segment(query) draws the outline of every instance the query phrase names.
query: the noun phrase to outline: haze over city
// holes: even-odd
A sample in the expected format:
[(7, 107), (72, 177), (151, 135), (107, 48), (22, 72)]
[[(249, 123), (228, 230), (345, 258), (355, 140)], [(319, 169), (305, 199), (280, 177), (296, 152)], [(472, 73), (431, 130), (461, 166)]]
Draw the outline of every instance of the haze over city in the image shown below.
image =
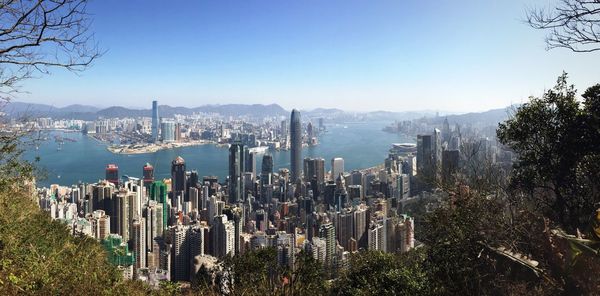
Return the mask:
[(173, 106), (194, 107), (207, 104), (252, 103), (266, 104), (277, 103), (287, 109), (338, 108), (351, 111), (387, 110), (391, 111), (428, 110), (454, 112), (482, 111), (524, 102), (531, 95), (539, 96), (563, 70), (568, 71), (573, 82), (583, 88), (591, 85), (600, 67), (600, 60), (572, 54), (564, 49), (545, 51), (545, 32), (533, 30), (524, 23), (526, 9), (535, 6), (547, 7), (548, 1), (368, 1), (311, 1), (293, 2), (271, 1), (126, 1), (95, 1), (88, 4), (88, 11), (94, 17), (91, 29), (104, 55), (90, 69), (78, 75), (63, 70), (53, 70), (51, 76), (27, 81), (21, 86), (28, 92), (15, 95), (14, 101), (52, 104), (59, 107), (79, 102), (104, 108), (113, 105), (146, 109), (154, 98)]

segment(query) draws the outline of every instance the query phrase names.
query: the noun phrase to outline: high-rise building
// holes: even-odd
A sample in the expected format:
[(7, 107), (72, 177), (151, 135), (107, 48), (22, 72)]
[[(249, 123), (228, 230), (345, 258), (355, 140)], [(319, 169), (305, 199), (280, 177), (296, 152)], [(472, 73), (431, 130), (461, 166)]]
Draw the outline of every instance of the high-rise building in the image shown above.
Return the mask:
[[(171, 177), (173, 197), (176, 201), (179, 196), (182, 200), (184, 199), (186, 182), (186, 168), (185, 161), (180, 155), (172, 161), (171, 172)], [(175, 206), (175, 204), (172, 205)]]
[(272, 182), (271, 177), (272, 179), (273, 169), (273, 159), (272, 155), (268, 154), (264, 154), (262, 159), (261, 170), (261, 185), (270, 185)]
[(174, 142), (175, 140), (175, 122), (171, 121), (167, 121), (163, 120), (161, 123), (161, 137), (163, 142), (167, 143)]
[(360, 248), (366, 249), (368, 244), (367, 230), (368, 228), (368, 220), (369, 216), (368, 212), (368, 208), (365, 204), (360, 204), (353, 212), (354, 217), (353, 222), (353, 236), (357, 243), (357, 247)]
[(452, 182), (454, 174), (458, 171), (460, 158), (460, 154), (458, 150), (444, 150), (442, 154), (442, 180), (445, 182)]
[(172, 244), (171, 253), (171, 281), (188, 281), (190, 278), (190, 273), (191, 261), (189, 243), (189, 226), (184, 226), (180, 224), (170, 227), (169, 226), (170, 243)]
[(245, 149), (245, 158), (244, 156), (245, 163), (244, 172), (248, 172), (252, 173), (252, 178), (256, 178), (256, 156), (257, 154), (255, 152), (251, 152), (247, 149)]
[(341, 175), (344, 171), (344, 159), (342, 158), (336, 157), (331, 160), (331, 172), (332, 172), (331, 176), (331, 180), (335, 180), (334, 181), (339, 177), (340, 173)]
[(291, 140), (290, 153), (291, 167), (290, 165), (291, 182), (295, 183), (302, 175), (302, 165), (301, 161), (302, 149), (302, 135), (301, 116), (299, 110), (293, 109), (291, 114), (290, 129), (290, 136)]
[(167, 228), (169, 215), (169, 209), (167, 201), (167, 187), (165, 183), (161, 181), (156, 181), (152, 183), (150, 190), (150, 199), (159, 203), (162, 204), (162, 218), (163, 220), (161, 225), (163, 230)]
[(137, 269), (146, 267), (146, 255), (147, 250), (146, 245), (147, 241), (145, 237), (146, 233), (145, 228), (145, 219), (143, 218), (133, 220), (132, 224), (131, 233), (131, 248), (135, 256), (134, 274), (137, 274)]
[(347, 210), (343, 210), (338, 212), (335, 220), (336, 232), (337, 239), (340, 245), (347, 251), (354, 251), (349, 248), (350, 246), (350, 239), (353, 238), (353, 226), (354, 222), (353, 220), (354, 216), (353, 213)]
[(105, 171), (106, 173), (106, 178), (105, 178), (107, 181), (112, 183), (118, 186), (119, 184), (119, 179), (118, 166), (115, 164), (108, 164)]
[(106, 215), (104, 210), (95, 210), (92, 216), (95, 221), (94, 225), (95, 229), (95, 235), (96, 239), (102, 240), (106, 238), (110, 233), (110, 216)]
[(154, 142), (158, 142), (159, 138), (159, 133), (158, 128), (159, 130), (159, 125), (158, 106), (157, 101), (153, 101), (152, 104), (152, 122), (151, 127), (152, 135), (152, 139)]
[(154, 180), (154, 170), (153, 166), (148, 163), (146, 163), (143, 168), (143, 183), (148, 189)]
[(229, 182), (228, 186), (229, 192), (229, 203), (234, 204), (243, 201), (244, 184), (242, 175), (245, 170), (245, 163), (244, 158), (245, 154), (244, 149), (245, 151), (245, 146), (239, 143), (235, 143), (230, 146), (229, 151)]
[(123, 189), (113, 195), (112, 199), (111, 216), (111, 233), (115, 233), (120, 235), (124, 241), (129, 241), (129, 227), (130, 223), (129, 216), (129, 201), (127, 189)]
[(319, 232), (319, 237), (325, 240), (326, 245), (325, 256), (325, 266), (326, 270), (330, 275), (333, 273), (336, 266), (336, 249), (337, 245), (336, 240), (336, 233), (334, 225), (331, 223), (327, 223), (321, 225)]
[(222, 258), (226, 256), (235, 256), (235, 227), (232, 221), (228, 221), (227, 216), (225, 215), (219, 215), (214, 217), (212, 232), (213, 234), (213, 252), (215, 257)]

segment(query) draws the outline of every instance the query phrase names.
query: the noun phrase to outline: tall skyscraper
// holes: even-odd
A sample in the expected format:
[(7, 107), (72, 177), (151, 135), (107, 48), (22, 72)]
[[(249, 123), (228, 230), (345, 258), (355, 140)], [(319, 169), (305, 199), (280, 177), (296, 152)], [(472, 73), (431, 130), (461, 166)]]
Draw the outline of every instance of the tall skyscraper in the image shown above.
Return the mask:
[(290, 156), (291, 162), (291, 182), (295, 182), (301, 177), (302, 173), (302, 165), (301, 161), (302, 149), (302, 137), (301, 116), (299, 111), (293, 108), (291, 115), (290, 129), (291, 145), (290, 149), (291, 157)]
[(239, 202), (243, 200), (243, 194), (244, 190), (243, 177), (242, 175), (245, 170), (245, 163), (244, 158), (245, 154), (244, 150), (245, 146), (239, 143), (235, 143), (230, 146), (229, 151), (229, 202), (233, 204)]
[(184, 197), (186, 181), (186, 176), (185, 169), (186, 171), (185, 161), (180, 155), (172, 161), (171, 171), (172, 185), (173, 198), (175, 199), (178, 195), (183, 199)]
[(331, 160), (331, 168), (332, 166), (331, 173), (332, 171), (331, 179), (335, 181), (339, 176), (340, 174), (344, 172), (344, 159), (342, 158), (336, 157)]
[(158, 119), (159, 121), (158, 112), (158, 106), (157, 101), (153, 101), (152, 104), (152, 122), (151, 127), (152, 135), (152, 139), (154, 142), (158, 142), (159, 138), (158, 132), (159, 124)]

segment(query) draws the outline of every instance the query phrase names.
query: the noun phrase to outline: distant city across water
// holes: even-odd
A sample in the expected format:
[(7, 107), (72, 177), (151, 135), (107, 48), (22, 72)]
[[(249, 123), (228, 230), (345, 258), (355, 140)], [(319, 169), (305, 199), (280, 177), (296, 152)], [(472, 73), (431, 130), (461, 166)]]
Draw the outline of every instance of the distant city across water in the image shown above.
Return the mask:
[[(106, 149), (106, 145), (80, 133), (54, 131), (49, 134), (48, 140), (40, 143), (39, 148), (29, 147), (23, 157), (28, 160), (40, 159), (37, 165), (43, 169), (45, 175), (37, 180), (37, 187), (48, 186), (52, 184), (69, 185), (81, 182), (92, 183), (104, 178), (106, 165), (111, 163), (118, 164), (120, 176), (141, 177), (144, 164), (149, 163), (155, 167), (155, 179), (170, 178), (171, 161), (178, 156), (184, 157), (187, 170), (197, 170), (200, 176), (214, 175), (219, 177), (220, 182), (224, 181), (228, 173), (228, 149), (211, 144), (157, 151), (153, 153), (124, 155), (111, 153)], [(303, 148), (303, 157), (323, 157), (325, 161), (327, 171), (331, 169), (331, 157), (344, 157), (346, 171), (371, 167), (383, 163), (393, 143), (416, 143), (415, 139), (401, 135), (384, 132), (382, 128), (390, 122), (363, 122), (327, 125), (327, 132), (320, 135), (319, 145)], [(274, 170), (290, 167), (290, 151), (269, 151), (273, 156)], [(77, 140), (75, 142), (65, 141), (60, 150), (59, 145), (54, 139), (54, 134)], [(260, 172), (262, 157), (257, 157), (257, 172)]]

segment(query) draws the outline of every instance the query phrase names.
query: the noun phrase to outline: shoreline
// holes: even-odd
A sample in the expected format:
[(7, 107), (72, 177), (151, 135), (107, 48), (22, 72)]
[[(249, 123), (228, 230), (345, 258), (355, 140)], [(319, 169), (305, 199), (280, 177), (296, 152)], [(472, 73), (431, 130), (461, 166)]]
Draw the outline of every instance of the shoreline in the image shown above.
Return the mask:
[[(153, 143), (149, 144), (141, 144), (119, 145), (107, 145), (106, 149), (110, 152), (116, 154), (122, 154), (126, 155), (133, 154), (143, 154), (154, 153), (158, 151), (163, 150), (173, 149), (187, 147), (204, 145), (211, 144), (217, 144), (216, 142), (207, 140), (199, 140), (201, 141), (187, 142), (183, 142), (163, 143), (157, 144)], [(99, 141), (101, 140), (95, 139)]]

